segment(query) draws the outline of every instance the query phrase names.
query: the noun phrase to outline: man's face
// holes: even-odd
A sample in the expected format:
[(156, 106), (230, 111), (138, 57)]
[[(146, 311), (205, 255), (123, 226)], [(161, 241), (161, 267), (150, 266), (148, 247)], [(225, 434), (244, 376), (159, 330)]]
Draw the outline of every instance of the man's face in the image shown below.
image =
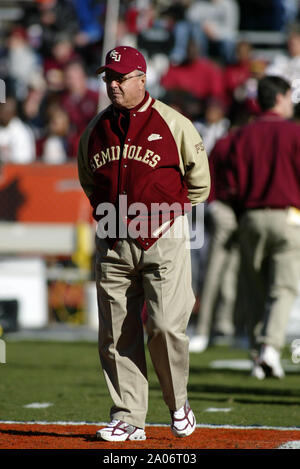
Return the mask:
[(81, 90), (86, 88), (86, 82), (87, 82), (85, 73), (83, 68), (79, 64), (75, 63), (71, 64), (65, 69), (64, 78), (65, 85), (67, 89), (76, 93), (77, 90)]
[(127, 74), (123, 75), (110, 70), (107, 70), (103, 78), (106, 83), (107, 93), (109, 98), (113, 104), (115, 106), (122, 109), (130, 109), (138, 105), (143, 100), (145, 92), (145, 74), (137, 70), (135, 70)]

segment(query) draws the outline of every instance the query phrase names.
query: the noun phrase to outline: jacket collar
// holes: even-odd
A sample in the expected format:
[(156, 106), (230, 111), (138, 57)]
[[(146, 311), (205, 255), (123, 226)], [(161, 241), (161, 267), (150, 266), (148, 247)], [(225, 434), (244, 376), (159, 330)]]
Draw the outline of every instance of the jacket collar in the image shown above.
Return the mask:
[(284, 121), (287, 119), (285, 119), (281, 116), (275, 112), (273, 111), (266, 111), (264, 112), (258, 116), (258, 120), (271, 121)]

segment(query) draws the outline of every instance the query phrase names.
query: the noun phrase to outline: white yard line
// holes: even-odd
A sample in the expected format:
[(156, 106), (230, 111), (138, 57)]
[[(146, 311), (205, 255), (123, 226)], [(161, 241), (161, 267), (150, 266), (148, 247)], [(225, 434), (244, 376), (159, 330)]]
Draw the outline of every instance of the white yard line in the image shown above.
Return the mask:
[(47, 408), (53, 405), (53, 403), (47, 402), (33, 402), (22, 406), (25, 408), (29, 408), (38, 409)]
[(211, 407), (204, 409), (203, 412), (229, 412), (233, 409), (231, 408), (220, 408), (214, 407)]

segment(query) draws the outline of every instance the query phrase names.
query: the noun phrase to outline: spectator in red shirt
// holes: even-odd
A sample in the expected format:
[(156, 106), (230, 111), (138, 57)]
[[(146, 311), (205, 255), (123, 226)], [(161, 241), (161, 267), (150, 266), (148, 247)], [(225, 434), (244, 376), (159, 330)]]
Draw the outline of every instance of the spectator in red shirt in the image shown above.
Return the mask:
[(230, 108), (230, 116), (231, 121), (247, 123), (252, 116), (256, 116), (260, 114), (260, 109), (257, 100), (257, 90), (258, 82), (265, 74), (266, 66), (266, 62), (260, 59), (248, 58), (247, 61), (245, 56), (240, 62), (227, 68), (224, 72), (227, 97), (227, 104)]
[(43, 64), (44, 76), (47, 80), (48, 86), (51, 90), (58, 91), (62, 91), (64, 84), (64, 79), (63, 75), (64, 69), (68, 63), (75, 60), (79, 60), (79, 55), (76, 53), (72, 39), (67, 35), (63, 33), (59, 33), (56, 37), (54, 42), (51, 48), (51, 55), (46, 57)]
[(67, 113), (69, 117), (71, 126), (71, 131), (73, 135), (75, 148), (80, 136), (84, 129), (93, 117), (97, 114), (98, 108), (98, 92), (95, 91), (88, 86), (88, 79), (83, 66), (81, 62), (77, 61), (72, 61), (64, 68), (64, 76), (65, 90), (60, 99), (60, 105)]
[(216, 63), (207, 58), (200, 57), (198, 53), (198, 49), (196, 45), (193, 41), (190, 41), (187, 52), (187, 57), (185, 61), (179, 65), (170, 65), (166, 74), (162, 77), (161, 82), (162, 87), (166, 90), (175, 90), (175, 89), (188, 91), (201, 100), (205, 100), (212, 97), (217, 97), (222, 99), (224, 96), (223, 71)]
[(252, 47), (250, 43), (246, 41), (240, 41), (236, 47), (236, 60), (232, 63), (225, 66), (224, 71), (224, 78), (226, 86), (226, 90), (230, 97), (232, 96), (236, 88), (241, 85), (244, 84), (251, 74), (251, 64), (253, 60), (252, 53)]

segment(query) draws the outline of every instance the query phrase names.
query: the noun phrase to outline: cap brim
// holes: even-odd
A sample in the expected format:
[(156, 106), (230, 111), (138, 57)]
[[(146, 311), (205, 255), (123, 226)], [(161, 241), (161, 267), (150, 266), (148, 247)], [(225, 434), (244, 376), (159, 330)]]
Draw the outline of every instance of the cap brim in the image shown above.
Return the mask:
[(106, 68), (105, 66), (102, 66), (97, 69), (96, 70), (96, 74), (100, 74), (104, 72)]
[(114, 71), (121, 74), (126, 74), (131, 72), (136, 69), (131, 67), (125, 66), (125, 67), (120, 66), (120, 64), (108, 64), (110, 65), (105, 65), (100, 67), (96, 70), (96, 74), (100, 74), (104, 72), (107, 69)]

